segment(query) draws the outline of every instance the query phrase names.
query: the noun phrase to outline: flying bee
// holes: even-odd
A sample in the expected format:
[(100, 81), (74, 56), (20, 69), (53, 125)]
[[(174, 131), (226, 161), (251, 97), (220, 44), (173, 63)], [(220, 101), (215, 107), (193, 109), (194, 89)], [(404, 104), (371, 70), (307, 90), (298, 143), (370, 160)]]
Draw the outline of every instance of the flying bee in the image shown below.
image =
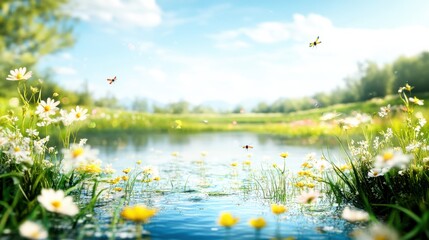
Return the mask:
[(116, 76), (112, 77), (114, 78), (108, 78), (107, 80), (109, 84), (111, 84), (116, 81)]
[(241, 147), (247, 150), (251, 149), (254, 147), (249, 145), (245, 145)]
[(323, 42), (319, 41), (319, 35), (314, 42), (310, 42), (309, 47), (314, 47)]

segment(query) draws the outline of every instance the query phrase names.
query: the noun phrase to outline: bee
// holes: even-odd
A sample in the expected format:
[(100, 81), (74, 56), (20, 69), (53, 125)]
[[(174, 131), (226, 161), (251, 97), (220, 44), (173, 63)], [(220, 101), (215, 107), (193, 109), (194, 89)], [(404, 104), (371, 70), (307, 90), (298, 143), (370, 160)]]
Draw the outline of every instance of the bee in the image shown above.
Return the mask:
[(245, 149), (248, 150), (253, 148), (253, 146), (249, 145), (245, 145), (241, 147)]
[(112, 77), (114, 78), (108, 78), (107, 80), (109, 84), (111, 84), (116, 81), (116, 76)]
[(310, 42), (309, 47), (314, 47), (319, 44), (323, 42), (319, 41), (319, 35), (314, 42)]

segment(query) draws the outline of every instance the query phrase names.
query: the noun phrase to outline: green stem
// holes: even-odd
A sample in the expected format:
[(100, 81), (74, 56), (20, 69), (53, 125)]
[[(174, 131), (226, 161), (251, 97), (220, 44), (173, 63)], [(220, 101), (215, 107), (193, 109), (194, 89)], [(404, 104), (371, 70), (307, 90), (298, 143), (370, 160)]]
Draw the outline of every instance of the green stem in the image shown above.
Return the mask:
[(142, 238), (142, 224), (138, 222), (136, 224), (136, 238), (137, 240), (141, 240)]

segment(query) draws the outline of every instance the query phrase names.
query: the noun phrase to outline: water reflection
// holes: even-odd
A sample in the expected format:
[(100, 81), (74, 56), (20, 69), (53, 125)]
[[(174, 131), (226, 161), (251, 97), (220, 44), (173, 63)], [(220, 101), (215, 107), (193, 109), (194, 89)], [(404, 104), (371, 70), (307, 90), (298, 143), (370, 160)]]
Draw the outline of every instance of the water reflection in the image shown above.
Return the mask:
[[(288, 206), (289, 210), (285, 218), (278, 219), (270, 211), (270, 201), (262, 197), (255, 189), (255, 177), (260, 169), (271, 167), (273, 163), (282, 164), (284, 160), (278, 155), (282, 152), (289, 152), (286, 166), (292, 171), (298, 170), (308, 154), (314, 151), (319, 157), (323, 148), (315, 146), (297, 146), (287, 145), (284, 139), (267, 135), (261, 135), (250, 133), (204, 133), (200, 134), (150, 134), (95, 137), (89, 138), (89, 144), (99, 149), (102, 160), (113, 165), (119, 172), (126, 167), (136, 167), (136, 160), (142, 160), (140, 167), (148, 165), (159, 169), (161, 180), (148, 183), (142, 182), (135, 187), (129, 205), (142, 204), (159, 209), (158, 213), (145, 228), (150, 234), (150, 239), (255, 239), (255, 230), (248, 225), (249, 219), (260, 216), (266, 219), (267, 227), (262, 230), (258, 239), (281, 239), (292, 236), (296, 239), (347, 239), (352, 226), (339, 218), (336, 210), (328, 205), (319, 205), (318, 211), (310, 211), (292, 203), (292, 196)], [(111, 219), (113, 206), (120, 204), (120, 198), (96, 210), (101, 232), (95, 233), (103, 238), (107, 237)], [(229, 211), (240, 217), (240, 222), (228, 232), (216, 223), (220, 211)], [(116, 238), (134, 238), (133, 229), (129, 224), (125, 223), (118, 226)], [(241, 147), (247, 144), (255, 147), (247, 151)]]

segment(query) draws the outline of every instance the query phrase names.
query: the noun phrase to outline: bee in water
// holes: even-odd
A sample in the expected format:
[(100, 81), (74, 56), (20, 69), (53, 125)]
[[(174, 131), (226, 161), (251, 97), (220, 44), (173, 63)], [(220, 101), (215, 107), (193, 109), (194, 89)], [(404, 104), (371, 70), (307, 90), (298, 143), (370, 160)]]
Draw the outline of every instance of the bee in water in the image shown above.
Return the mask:
[(322, 43), (323, 42), (319, 41), (319, 35), (314, 42), (310, 42), (309, 47), (313, 47), (317, 46), (317, 45)]
[(251, 149), (254, 147), (249, 145), (245, 145), (241, 147), (247, 150)]
[(114, 78), (108, 78), (107, 80), (109, 84), (111, 84), (116, 81), (116, 76), (112, 77)]

